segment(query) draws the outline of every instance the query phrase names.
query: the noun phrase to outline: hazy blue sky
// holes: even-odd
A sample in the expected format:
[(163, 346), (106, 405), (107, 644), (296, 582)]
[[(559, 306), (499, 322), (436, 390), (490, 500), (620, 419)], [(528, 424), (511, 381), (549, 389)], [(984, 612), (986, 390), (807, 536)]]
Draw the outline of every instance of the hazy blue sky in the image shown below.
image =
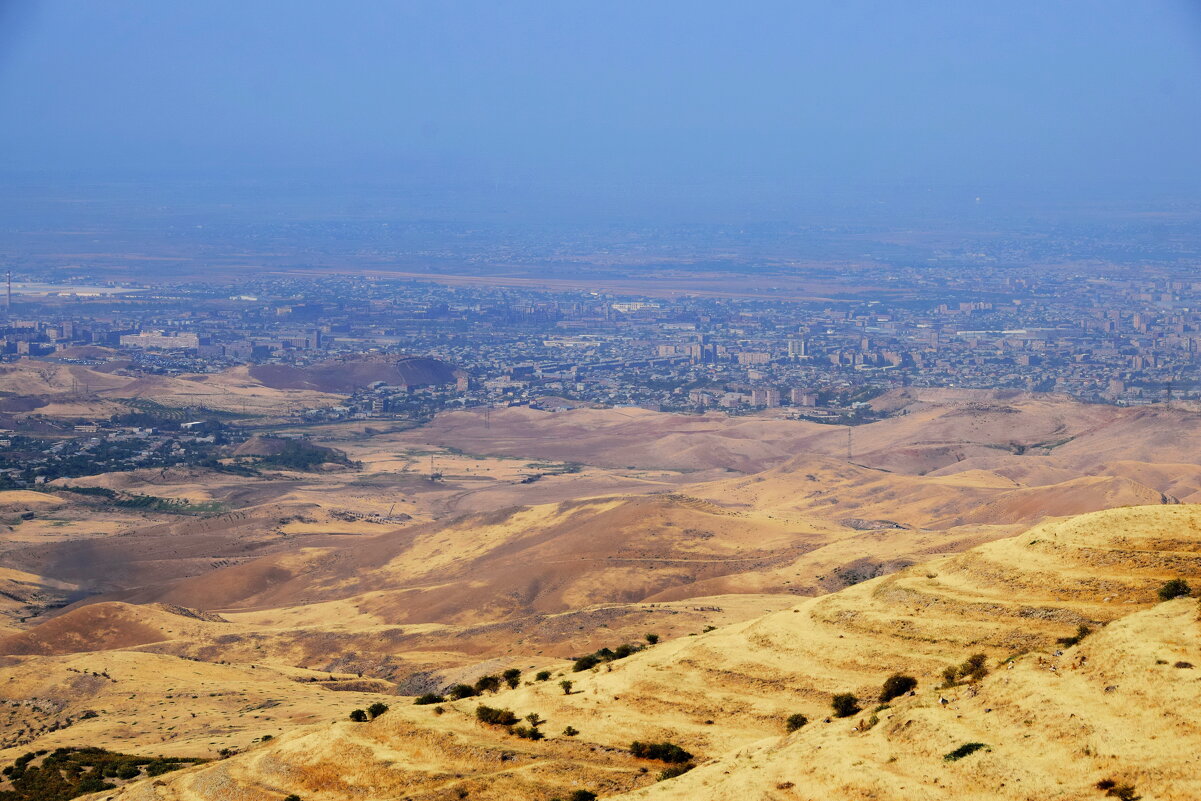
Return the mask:
[(518, 186), (569, 185), (584, 193), (616, 186), (626, 192), (699, 191), (715, 196), (795, 191), (812, 186), (943, 185), (1122, 192), (1169, 184), (1184, 192), (1201, 181), (1201, 14), (1197, 0), (1026, 0), (709, 2), (569, 2), (402, 2), (285, 0), (0, 0), (0, 169), (101, 170), (143, 176), (179, 171), (220, 176), (292, 170), (330, 177), (426, 182), (479, 181)]

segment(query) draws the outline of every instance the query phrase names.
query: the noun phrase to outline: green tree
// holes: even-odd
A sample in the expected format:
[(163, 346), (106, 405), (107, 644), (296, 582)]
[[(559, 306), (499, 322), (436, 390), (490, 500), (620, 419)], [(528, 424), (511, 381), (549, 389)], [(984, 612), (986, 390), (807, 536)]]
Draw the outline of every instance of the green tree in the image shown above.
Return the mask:
[(795, 713), (786, 718), (786, 728), (788, 732), (793, 732), (805, 726), (808, 722), (808, 718), (804, 715), (800, 713)]
[(900, 674), (893, 674), (886, 679), (882, 686), (879, 698), (880, 703), (887, 703), (896, 698), (911, 692), (917, 685), (917, 680), (913, 677)]
[(832, 706), (835, 717), (843, 718), (851, 716), (861, 711), (858, 699), (854, 694), (848, 693), (841, 693), (832, 697)]
[(1158, 596), (1161, 601), (1166, 601), (1181, 597), (1187, 596), (1191, 594), (1191, 588), (1187, 582), (1180, 578), (1174, 578), (1164, 583), (1158, 590)]

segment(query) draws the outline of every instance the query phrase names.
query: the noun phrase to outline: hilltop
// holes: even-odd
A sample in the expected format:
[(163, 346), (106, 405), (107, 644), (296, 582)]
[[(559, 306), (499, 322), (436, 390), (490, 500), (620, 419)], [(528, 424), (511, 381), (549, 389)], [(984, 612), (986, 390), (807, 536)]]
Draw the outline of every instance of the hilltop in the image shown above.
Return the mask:
[(130, 410), (129, 401), (150, 401), (167, 407), (202, 407), (224, 412), (276, 414), (293, 406), (304, 408), (330, 406), (342, 400), (339, 395), (303, 388), (274, 388), (252, 377), (249, 368), (240, 365), (217, 373), (174, 376), (152, 375), (134, 376), (125, 371), (126, 364), (84, 365), (35, 360), (22, 360), (0, 366), (0, 392), (14, 412), (29, 412), (52, 417), (105, 417)]

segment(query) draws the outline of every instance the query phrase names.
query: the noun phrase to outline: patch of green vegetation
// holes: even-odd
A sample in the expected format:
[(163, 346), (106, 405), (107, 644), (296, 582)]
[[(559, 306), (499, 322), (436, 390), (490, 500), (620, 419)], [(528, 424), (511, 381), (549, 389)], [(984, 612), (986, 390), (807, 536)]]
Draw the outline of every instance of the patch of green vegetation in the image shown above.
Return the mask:
[(843, 693), (834, 695), (831, 702), (832, 709), (835, 717), (843, 718), (853, 716), (861, 710), (858, 698), (854, 694), (848, 693)]
[(278, 442), (278, 449), (273, 453), (258, 458), (258, 464), (265, 466), (298, 471), (311, 471), (326, 463), (333, 463), (347, 466), (351, 464), (349, 459), (339, 451), (322, 446), (314, 445), (302, 440), (280, 438)]
[(1065, 647), (1075, 646), (1092, 633), (1092, 629), (1083, 623), (1078, 625), (1076, 633), (1074, 635), (1057, 639), (1057, 643)]
[[(26, 753), (1, 771), (13, 789), (0, 790), (0, 801), (66, 801), (85, 794), (99, 792), (117, 787), (113, 779), (124, 781), (156, 776), (193, 764), (208, 761), (202, 759), (153, 757), (126, 755), (99, 748), (60, 748), (52, 752), (42, 751)], [(33, 763), (44, 756), (38, 764)]]
[(139, 494), (125, 494), (103, 487), (77, 486), (61, 487), (62, 491), (86, 496), (102, 498), (112, 503), (114, 507), (186, 515), (197, 515), (220, 514), (228, 511), (228, 506), (222, 502), (212, 501), (197, 503), (186, 500)]
[(593, 668), (602, 663), (608, 662), (625, 658), (644, 649), (641, 645), (632, 645), (627, 643), (619, 646), (615, 649), (602, 648), (592, 653), (575, 659), (572, 668), (573, 672), (579, 672)]
[(132, 494), (128, 496), (116, 499), (112, 504), (119, 508), (140, 509), (149, 511), (183, 515), (199, 515), (220, 514), (228, 511), (228, 505), (215, 501), (194, 503), (185, 499), (166, 498), (150, 495)]
[(977, 742), (970, 742), (962, 745), (943, 756), (944, 761), (951, 762), (957, 761), (981, 750), (991, 750), (989, 746), (983, 743)]
[(987, 656), (982, 653), (972, 654), (965, 662), (958, 666), (949, 666), (943, 671), (944, 687), (952, 687), (962, 681), (975, 682), (987, 675), (989, 671), (987, 665)]
[(1174, 578), (1164, 583), (1158, 590), (1158, 596), (1161, 601), (1166, 601), (1181, 597), (1185, 597), (1190, 595), (1192, 591), (1190, 585), (1184, 580), (1180, 578)]
[(904, 695), (914, 690), (917, 685), (917, 680), (913, 677), (900, 674), (893, 674), (887, 678), (883, 684), (879, 697), (880, 703), (886, 703), (894, 699)]
[(670, 764), (682, 764), (690, 762), (693, 758), (692, 754), (676, 744), (668, 742), (652, 743), (645, 743), (638, 741), (633, 741), (630, 747), (630, 752), (634, 757), (660, 761)]
[(414, 704), (417, 705), (427, 705), (443, 703), (446, 701), (445, 697), (441, 695), (433, 693), (427, 693), (415, 699)]
[(659, 773), (658, 780), (663, 781), (677, 777), (690, 771), (696, 766), (691, 761), (683, 764), (675, 765), (670, 766)]
[(511, 710), (507, 709), (495, 708), (484, 705), (481, 705), (476, 708), (475, 714), (477, 719), (482, 722), (489, 725), (496, 725), (508, 727), (517, 723), (519, 719)]

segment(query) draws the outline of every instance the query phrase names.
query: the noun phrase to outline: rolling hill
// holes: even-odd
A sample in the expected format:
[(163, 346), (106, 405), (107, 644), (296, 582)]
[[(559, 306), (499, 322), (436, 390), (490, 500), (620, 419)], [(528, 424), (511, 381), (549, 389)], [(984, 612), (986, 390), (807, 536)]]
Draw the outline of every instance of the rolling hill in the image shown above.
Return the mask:
[[(1201, 790), (1194, 762), (1201, 736), (1193, 711), (1201, 694), (1193, 665), (1201, 663), (1201, 631), (1195, 598), (1157, 602), (1156, 591), (1167, 578), (1201, 576), (1201, 508), (1177, 505), (1118, 509), (1042, 524), (1022, 534), (934, 560), (751, 620), (667, 642), (582, 672), (558, 671), (574, 682), (569, 695), (552, 682), (531, 681), (484, 702), (545, 718), (546, 741), (526, 741), (474, 720), (475, 699), (446, 703), (443, 711), (400, 703), (373, 723), (315, 723), (220, 762), (189, 768), (155, 783), (141, 782), (111, 793), (114, 800), (280, 798), (290, 793), (321, 801), (374, 793), (373, 797), (510, 799), (563, 797), (577, 787), (620, 798), (804, 799), (1101, 798), (1098, 782), (1133, 785), (1145, 798), (1186, 799)], [(664, 764), (634, 758), (625, 750), (632, 740), (676, 742), (694, 754), (699, 766), (678, 778), (655, 781)], [(873, 700), (885, 678), (896, 671), (916, 677), (917, 690), (877, 709)], [(942, 672), (979, 652), (988, 673), (943, 686)], [(830, 698), (844, 691), (862, 698), (863, 711), (844, 718), (830, 716)], [(809, 724), (789, 735), (783, 722), (795, 712), (808, 716)], [(1060, 643), (1083, 623), (1094, 632), (1074, 643)], [(566, 725), (579, 731), (574, 737), (558, 733)]]

